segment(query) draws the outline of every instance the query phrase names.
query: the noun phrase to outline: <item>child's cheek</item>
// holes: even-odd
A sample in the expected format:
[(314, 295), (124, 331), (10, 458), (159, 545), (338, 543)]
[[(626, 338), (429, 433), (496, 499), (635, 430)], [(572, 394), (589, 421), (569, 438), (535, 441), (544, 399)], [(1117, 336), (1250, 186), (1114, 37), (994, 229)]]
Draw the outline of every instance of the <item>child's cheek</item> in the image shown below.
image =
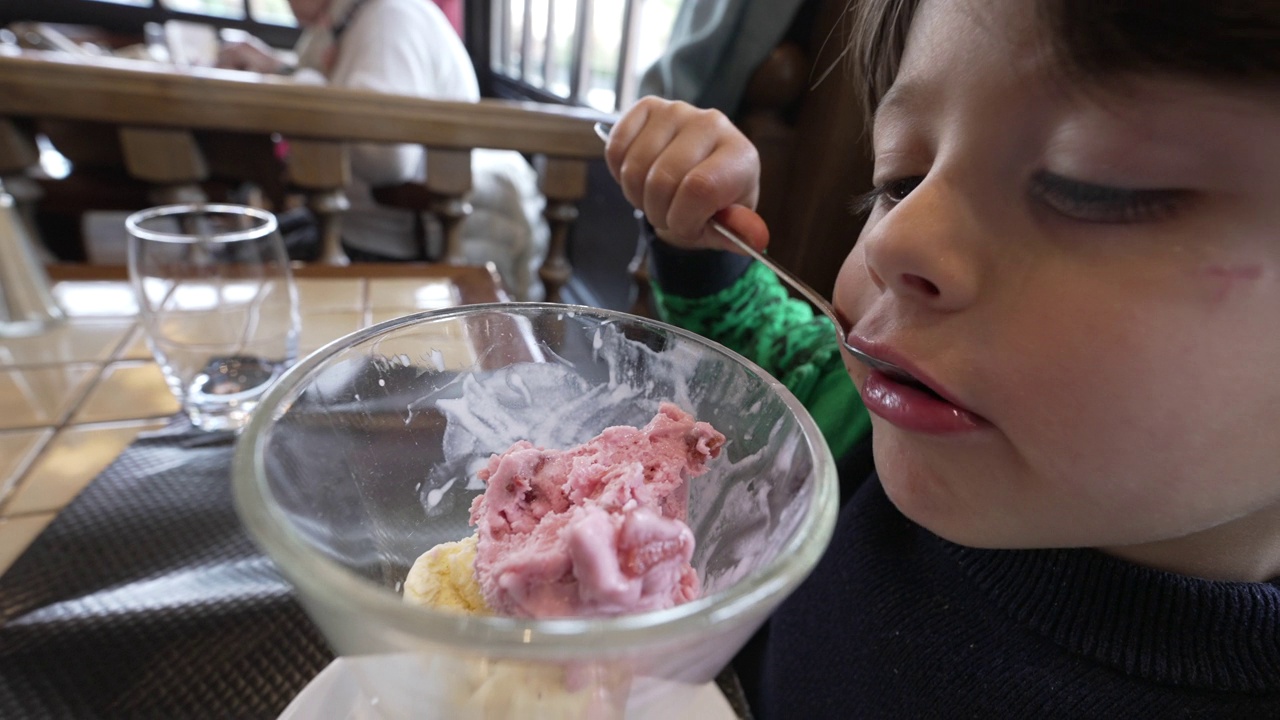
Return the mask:
[(865, 256), (859, 246), (856, 245), (846, 258), (836, 279), (832, 296), (833, 304), (844, 320), (855, 325), (865, 310), (865, 298), (869, 298), (874, 286), (865, 263)]
[(1228, 264), (1214, 263), (1201, 266), (1196, 272), (1196, 277), (1205, 290), (1207, 298), (1215, 305), (1220, 305), (1228, 301), (1233, 297), (1254, 287), (1263, 276), (1263, 266), (1259, 263), (1242, 263)]

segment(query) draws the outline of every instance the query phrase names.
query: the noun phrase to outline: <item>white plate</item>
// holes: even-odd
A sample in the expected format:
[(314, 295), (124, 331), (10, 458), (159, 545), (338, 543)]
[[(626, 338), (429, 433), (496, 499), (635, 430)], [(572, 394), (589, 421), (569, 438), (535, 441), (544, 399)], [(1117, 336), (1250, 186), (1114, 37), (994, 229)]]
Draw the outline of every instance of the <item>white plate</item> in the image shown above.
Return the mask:
[[(279, 717), (279, 720), (381, 720), (400, 717), (400, 713), (379, 706), (378, 697), (368, 694), (360, 682), (369, 683), (371, 678), (386, 678), (389, 683), (406, 671), (406, 665), (398, 656), (337, 657), (301, 691)], [(669, 708), (662, 711), (662, 717), (674, 720), (737, 720), (737, 716), (715, 683), (708, 683), (697, 688), (683, 708), (673, 716)], [(417, 707), (412, 714), (415, 720), (447, 720), (441, 708)], [(673, 688), (684, 689), (671, 682)]]

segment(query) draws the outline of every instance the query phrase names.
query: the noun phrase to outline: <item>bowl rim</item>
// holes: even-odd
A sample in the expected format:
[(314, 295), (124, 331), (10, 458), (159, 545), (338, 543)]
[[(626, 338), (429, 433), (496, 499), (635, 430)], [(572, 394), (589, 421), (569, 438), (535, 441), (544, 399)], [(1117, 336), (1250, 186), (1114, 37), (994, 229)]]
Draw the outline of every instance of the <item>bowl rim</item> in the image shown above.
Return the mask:
[[(252, 538), (294, 586), (305, 606), (310, 599), (329, 605), (339, 602), (406, 635), (445, 645), (458, 645), (460, 640), (481, 641), (512, 656), (553, 654), (567, 659), (688, 639), (691, 633), (776, 605), (809, 575), (830, 542), (836, 522), (838, 495), (835, 463), (822, 433), (808, 411), (784, 385), (753, 362), (717, 342), (661, 321), (613, 310), (557, 303), (500, 302), (464, 305), (419, 312), (384, 321), (335, 339), (293, 365), (267, 390), (237, 441), (232, 462), (232, 484), (236, 509)], [(639, 322), (706, 346), (746, 366), (765, 379), (796, 416), (813, 459), (816, 485), (794, 532), (768, 564), (722, 590), (670, 608), (603, 618), (566, 618), (534, 619), (460, 614), (408, 604), (386, 588), (366, 580), (316, 550), (291, 528), (283, 512), (267, 503), (264, 442), (270, 422), (295, 399), (294, 392), (318, 368), (342, 350), (411, 325), (491, 312), (514, 312), (528, 315), (549, 312), (592, 316), (602, 320)], [(610, 646), (601, 648), (601, 638), (608, 637)]]

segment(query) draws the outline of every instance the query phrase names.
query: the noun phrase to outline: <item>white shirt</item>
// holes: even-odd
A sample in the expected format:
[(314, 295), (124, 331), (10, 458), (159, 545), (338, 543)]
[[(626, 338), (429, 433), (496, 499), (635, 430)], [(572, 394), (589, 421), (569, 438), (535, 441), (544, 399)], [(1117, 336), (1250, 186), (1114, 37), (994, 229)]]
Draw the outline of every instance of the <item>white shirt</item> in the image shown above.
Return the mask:
[[(354, 11), (338, 39), (338, 50), (327, 79), (331, 85), (443, 100), (476, 101), (480, 96), (476, 74), (463, 44), (441, 10), (429, 0), (334, 0), (329, 12), (339, 25)], [(469, 262), (494, 261), (512, 293), (523, 300), (541, 296), (536, 270), (545, 254), (549, 234), (541, 214), (544, 201), (538, 191), (536, 173), (518, 152), (479, 149), (473, 151), (473, 213), (462, 226), (463, 248)], [(369, 187), (422, 180), (427, 176), (422, 146), (364, 143), (351, 146), (353, 185), (347, 189), (353, 207), (343, 219), (343, 241), (359, 249), (392, 257), (411, 258), (419, 254), (412, 213), (375, 204)], [(308, 29), (298, 43), (300, 64), (322, 68), (330, 38), (328, 29)]]

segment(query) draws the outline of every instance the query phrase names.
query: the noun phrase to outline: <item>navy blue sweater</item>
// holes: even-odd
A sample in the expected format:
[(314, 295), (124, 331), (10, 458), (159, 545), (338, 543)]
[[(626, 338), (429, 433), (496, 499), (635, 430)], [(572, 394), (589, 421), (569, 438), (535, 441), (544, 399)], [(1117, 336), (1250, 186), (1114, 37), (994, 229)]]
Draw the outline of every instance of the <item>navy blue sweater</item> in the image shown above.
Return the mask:
[(774, 615), (763, 641), (763, 668), (751, 692), (760, 718), (1280, 718), (1280, 585), (1212, 582), (1142, 568), (1092, 550), (976, 550), (946, 542), (899, 514), (873, 475), (843, 508), (832, 545), (808, 580)]

